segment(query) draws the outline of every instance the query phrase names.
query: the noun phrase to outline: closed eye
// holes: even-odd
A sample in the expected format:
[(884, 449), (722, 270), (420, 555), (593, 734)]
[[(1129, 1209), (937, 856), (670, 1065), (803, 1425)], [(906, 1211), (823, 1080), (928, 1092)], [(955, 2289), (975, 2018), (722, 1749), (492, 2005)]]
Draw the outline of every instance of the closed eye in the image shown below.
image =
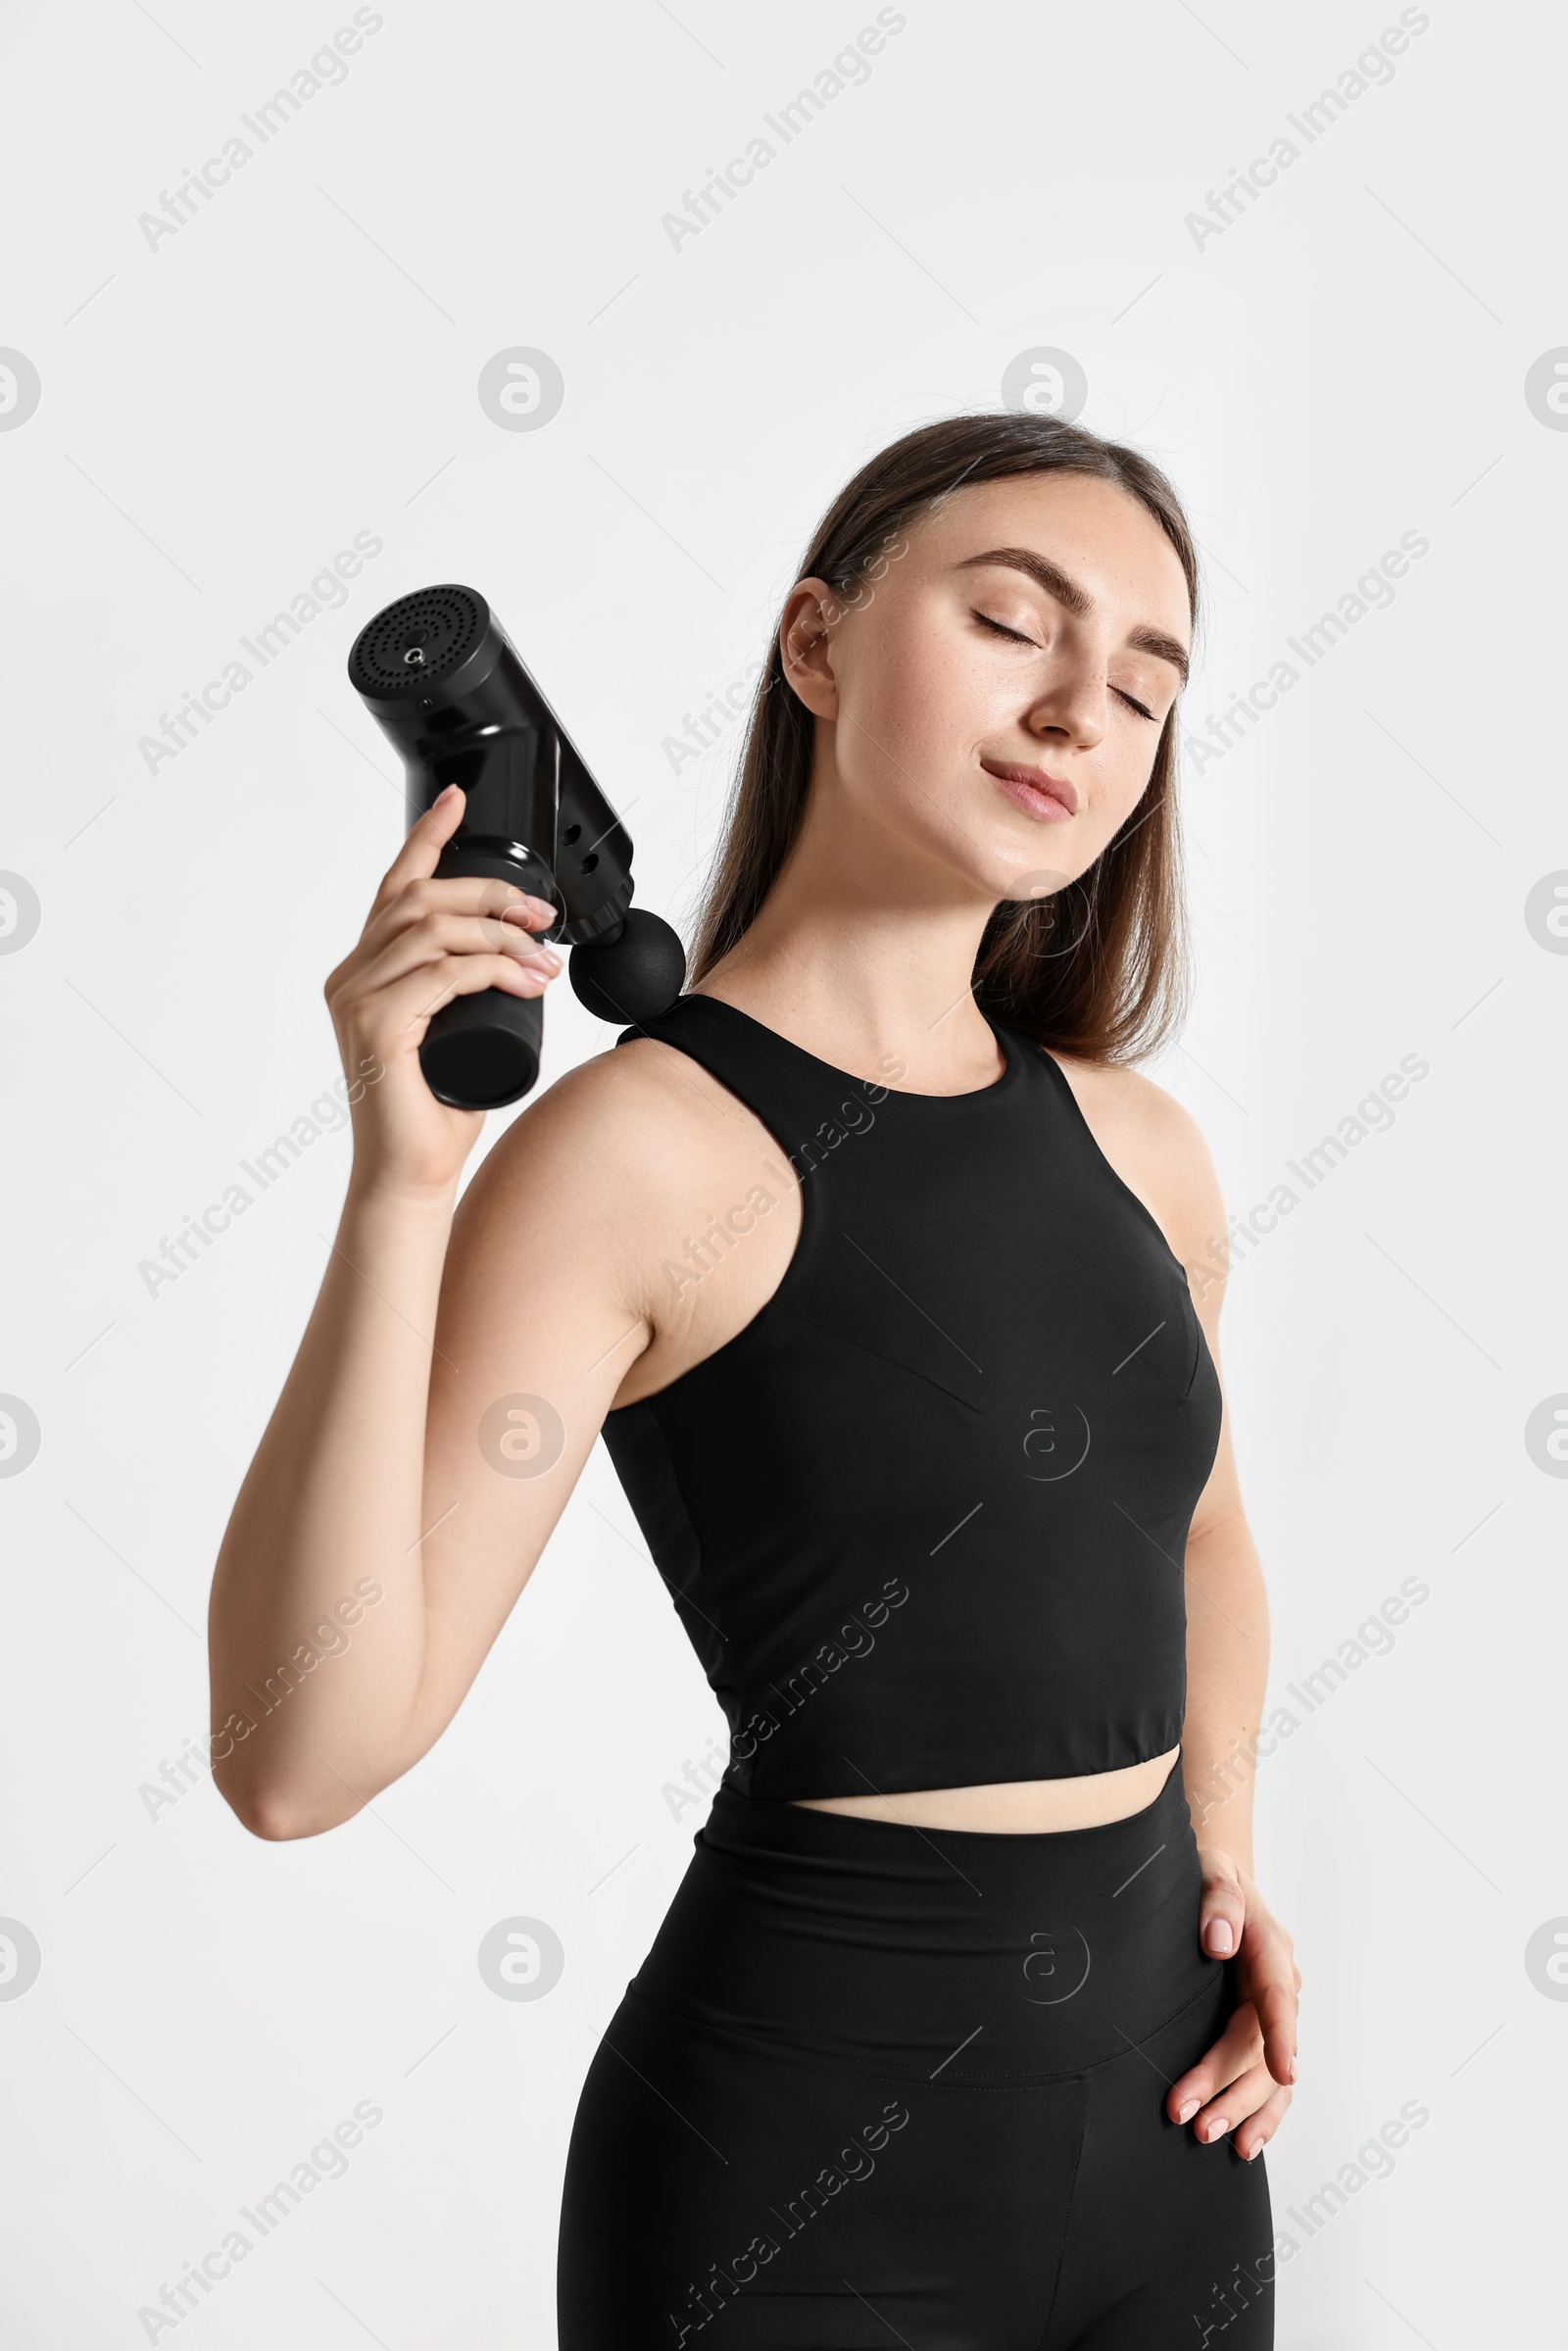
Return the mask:
[[(977, 610), (972, 610), (971, 616), (984, 627), (996, 634), (1017, 643), (1030, 645), (1036, 650), (1042, 650), (1035, 640), (995, 620)], [(1155, 714), (1124, 690), (1114, 686), (1110, 689), (1126, 705), (1147, 720), (1155, 723)]]

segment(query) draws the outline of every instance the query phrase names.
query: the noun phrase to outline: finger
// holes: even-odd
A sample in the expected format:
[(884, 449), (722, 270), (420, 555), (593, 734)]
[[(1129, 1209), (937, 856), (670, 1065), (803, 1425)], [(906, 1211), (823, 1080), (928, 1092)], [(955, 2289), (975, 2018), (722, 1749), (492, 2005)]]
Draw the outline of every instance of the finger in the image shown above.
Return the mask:
[(1191, 2123), (1194, 2134), (1203, 2144), (1214, 2143), (1226, 2136), (1279, 2093), (1278, 2086), (1263, 2065), (1257, 2064), (1248, 2068), (1204, 2105)]
[(517, 898), (511, 900), (500, 911), (500, 919), (534, 930), (543, 930), (561, 919), (561, 909), (549, 902), (522, 892)]
[(371, 904), (359, 943), (359, 953), (374, 955), (393, 937), (429, 914), (454, 913), (489, 916), (529, 932), (546, 930), (559, 919), (559, 909), (546, 900), (538, 898), (493, 876), (466, 875), (439, 878), (417, 877), (404, 885), (392, 898)]
[(1244, 2003), (1232, 2013), (1221, 2035), (1193, 2067), (1173, 2082), (1167, 2094), (1166, 2109), (1174, 2120), (1188, 2122), (1224, 2087), (1261, 2060), (1262, 2048), (1255, 2017), (1249, 2003)]
[(406, 881), (398, 893), (381, 907), (382, 915), (395, 910), (404, 920), (427, 911), (451, 911), (491, 914), (500, 917), (510, 912), (527, 913), (534, 928), (561, 919), (560, 908), (550, 902), (495, 875), (459, 874), (437, 877), (417, 876)]
[(1246, 1995), (1256, 2011), (1267, 2062), (1277, 2081), (1288, 2084), (1297, 2079), (1300, 1974), (1295, 1963), (1290, 1939), (1276, 1921), (1250, 1921), (1240, 1971)]
[(379, 897), (371, 904), (361, 938), (374, 946), (428, 912), (457, 912), (512, 919), (526, 928), (541, 930), (562, 919), (558, 908), (550, 903), (497, 877), (471, 874), (439, 877), (417, 876), (404, 883), (391, 897)]
[(1289, 2089), (1277, 2088), (1235, 2133), (1234, 2140), (1238, 2153), (1250, 2161), (1258, 2154), (1277, 2130), (1294, 2094)]
[(353, 992), (362, 999), (403, 977), (410, 970), (458, 954), (505, 954), (526, 968), (537, 967), (556, 975), (562, 967), (562, 958), (552, 947), (535, 940), (529, 932), (496, 917), (428, 912), (414, 923), (393, 933), (378, 953), (369, 955), (354, 973)]
[(431, 1018), (456, 997), (478, 993), (492, 986), (518, 997), (539, 997), (549, 984), (550, 974), (525, 967), (509, 955), (467, 955), (422, 964), (377, 996), (372, 1013), (360, 1024), (385, 1060), (397, 1052), (416, 1049)]
[(1298, 2080), (1298, 1985), (1292, 1984), (1290, 1974), (1264, 1974), (1255, 1968), (1250, 1973), (1249, 1986), (1262, 2037), (1264, 2059), (1275, 2081), (1290, 2085)]
[(377, 907), (410, 880), (432, 875), (442, 850), (461, 822), (466, 807), (466, 796), (459, 786), (450, 783), (409, 830), (402, 848), (385, 873), (373, 903)]
[(1238, 1876), (1228, 1856), (1218, 1856), (1212, 1861), (1205, 1861), (1200, 1910), (1200, 1939), (1201, 1948), (1212, 1957), (1227, 1958), (1239, 1950), (1247, 1915), (1246, 1897)]

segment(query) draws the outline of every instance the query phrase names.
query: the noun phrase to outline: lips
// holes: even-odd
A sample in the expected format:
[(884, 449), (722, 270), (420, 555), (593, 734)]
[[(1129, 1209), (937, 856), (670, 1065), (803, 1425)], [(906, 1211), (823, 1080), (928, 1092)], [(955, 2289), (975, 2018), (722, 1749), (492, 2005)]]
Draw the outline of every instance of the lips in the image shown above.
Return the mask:
[(1053, 777), (1045, 769), (982, 759), (980, 765), (996, 781), (1010, 800), (1028, 813), (1048, 821), (1059, 821), (1077, 814), (1078, 802), (1076, 790), (1070, 782)]

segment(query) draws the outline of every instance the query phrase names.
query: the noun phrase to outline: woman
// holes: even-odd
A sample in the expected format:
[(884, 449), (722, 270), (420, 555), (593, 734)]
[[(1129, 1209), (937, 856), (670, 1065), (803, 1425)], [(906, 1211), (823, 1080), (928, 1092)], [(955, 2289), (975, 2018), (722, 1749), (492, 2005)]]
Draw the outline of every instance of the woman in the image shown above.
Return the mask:
[[(453, 1202), (482, 1117), (436, 1102), (416, 1058), (427, 1017), (458, 992), (544, 989), (560, 960), (531, 938), (552, 910), (493, 882), (430, 878), (463, 808), (453, 792), (415, 826), (326, 996), (356, 1093), (353, 1176), (321, 1296), (224, 1538), (212, 1607), (215, 1722), (231, 1726), (219, 1785), (256, 1834), (309, 1836), (344, 1820), (425, 1752), (463, 1700), (601, 1432), (731, 1727), (730, 1763), (670, 1911), (589, 2069), (567, 2162), (559, 2267), (562, 2351), (690, 2343), (1101, 2351), (1272, 2341), (1271, 2219), (1261, 2164), (1295, 2080), (1297, 1970), (1250, 1875), (1248, 1770), (1266, 1673), (1265, 1596), (1240, 1500), (1217, 1369), (1219, 1199), (1204, 1145), (1185, 1111), (1127, 1064), (1172, 1029), (1182, 1002), (1174, 714), (1196, 619), (1197, 560), (1175, 493), (1147, 459), (1054, 418), (975, 416), (913, 431), (863, 468), (826, 514), (782, 611), (695, 957), (693, 992), (529, 1104)], [(383, 1592), (344, 1653), (247, 1732), (246, 1689), (363, 1578)]]

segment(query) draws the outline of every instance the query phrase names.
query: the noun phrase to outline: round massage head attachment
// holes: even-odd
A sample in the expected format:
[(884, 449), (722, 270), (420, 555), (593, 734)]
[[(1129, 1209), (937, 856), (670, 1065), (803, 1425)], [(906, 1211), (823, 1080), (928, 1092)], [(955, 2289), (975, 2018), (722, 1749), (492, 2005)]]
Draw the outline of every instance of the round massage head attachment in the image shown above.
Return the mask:
[(568, 967), (570, 984), (579, 1001), (599, 1019), (624, 1024), (654, 1018), (670, 1007), (682, 991), (686, 973), (685, 953), (678, 935), (669, 924), (647, 910), (632, 906), (607, 944), (585, 943), (573, 947)]
[(359, 693), (373, 702), (428, 696), (435, 685), (452, 674), (480, 646), (490, 625), (490, 610), (483, 596), (462, 585), (442, 584), (416, 591), (389, 605), (371, 618), (355, 641), (348, 662), (350, 680)]

